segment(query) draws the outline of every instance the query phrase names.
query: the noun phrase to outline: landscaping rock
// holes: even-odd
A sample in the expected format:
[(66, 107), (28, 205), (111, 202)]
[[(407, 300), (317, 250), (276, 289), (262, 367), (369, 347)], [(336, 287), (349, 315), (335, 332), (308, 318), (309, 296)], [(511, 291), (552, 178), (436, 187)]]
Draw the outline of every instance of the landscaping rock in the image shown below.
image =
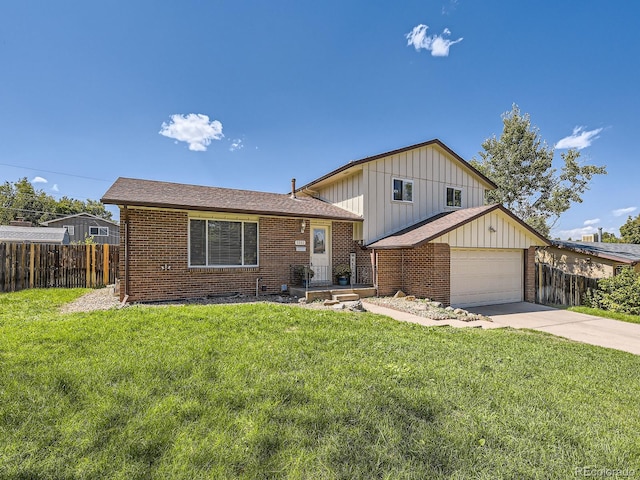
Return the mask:
[(453, 310), (453, 313), (457, 315), (464, 315), (464, 316), (468, 315), (468, 313), (467, 311), (460, 308), (457, 308)]
[(404, 297), (404, 300), (409, 301), (415, 301), (416, 299), (416, 297), (412, 295), (411, 295)]
[(307, 302), (306, 298), (302, 297), (298, 300), (299, 305), (300, 304), (306, 304)]
[(324, 306), (332, 306), (340, 303), (338, 300), (326, 299), (323, 303)]
[(441, 302), (433, 301), (429, 303), (431, 304), (430, 305), (435, 308), (443, 308), (443, 304)]
[(406, 297), (406, 295), (402, 290), (398, 290), (394, 296), (394, 298), (399, 298)]
[(454, 312), (454, 308), (450, 306), (449, 306), (445, 308), (445, 311), (448, 312)]
[(361, 301), (357, 300), (358, 301), (345, 302), (344, 304), (346, 309), (350, 311), (359, 312), (365, 311)]

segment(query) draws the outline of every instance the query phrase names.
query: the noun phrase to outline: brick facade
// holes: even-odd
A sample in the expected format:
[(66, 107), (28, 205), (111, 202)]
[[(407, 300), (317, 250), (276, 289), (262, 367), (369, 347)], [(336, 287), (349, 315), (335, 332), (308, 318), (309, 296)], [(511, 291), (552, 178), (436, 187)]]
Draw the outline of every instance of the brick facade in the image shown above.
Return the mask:
[(350, 253), (356, 253), (356, 260), (357, 276), (356, 281), (360, 284), (368, 284), (373, 285), (373, 272), (372, 255), (370, 251), (362, 248), (357, 242), (353, 240), (353, 224), (346, 222), (334, 222), (332, 230), (332, 263), (333, 267), (342, 264), (350, 264)]
[(527, 302), (535, 303), (536, 292), (535, 277), (535, 269), (536, 249), (535, 245), (528, 248), (530, 249), (524, 251), (525, 263), (524, 270), (525, 274), (524, 285), (524, 300)]
[[(310, 259), (309, 248), (303, 252), (296, 251), (295, 240), (309, 241), (309, 232), (301, 233), (301, 218), (259, 217), (259, 267), (236, 267), (224, 268), (188, 266), (188, 212), (179, 211), (128, 208), (120, 213), (124, 223), (128, 222), (129, 248), (129, 282), (121, 288), (121, 298), (128, 286), (129, 301), (155, 301), (190, 298), (237, 293), (255, 295), (257, 278), (259, 280), (260, 293), (267, 294), (279, 293), (282, 285), (291, 283), (290, 265), (308, 264)], [(332, 253), (334, 265), (349, 262), (349, 253), (356, 251), (361, 256), (359, 246), (353, 241), (352, 224), (348, 222), (332, 222)], [(120, 271), (125, 273), (125, 254), (120, 256)], [(124, 253), (125, 234), (121, 238), (121, 246)], [(367, 251), (365, 257), (369, 258)]]
[(377, 250), (378, 290), (380, 296), (392, 295), (401, 290), (408, 294), (441, 302), (448, 306), (450, 302), (450, 250), (448, 244), (434, 244), (429, 243), (410, 249)]

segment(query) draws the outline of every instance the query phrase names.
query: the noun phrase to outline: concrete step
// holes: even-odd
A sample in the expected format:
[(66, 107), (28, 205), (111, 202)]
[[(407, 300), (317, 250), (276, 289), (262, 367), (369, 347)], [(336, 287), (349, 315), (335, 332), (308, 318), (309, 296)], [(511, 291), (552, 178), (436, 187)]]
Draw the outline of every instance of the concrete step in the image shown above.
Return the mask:
[(355, 293), (343, 293), (339, 294), (333, 294), (331, 299), (335, 300), (339, 302), (356, 301), (360, 299), (359, 295)]

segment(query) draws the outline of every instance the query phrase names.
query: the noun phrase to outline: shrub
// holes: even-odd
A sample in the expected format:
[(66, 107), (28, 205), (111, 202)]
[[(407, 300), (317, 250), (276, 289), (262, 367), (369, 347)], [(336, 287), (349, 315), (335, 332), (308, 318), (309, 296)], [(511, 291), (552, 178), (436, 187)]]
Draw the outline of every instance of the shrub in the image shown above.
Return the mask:
[(640, 274), (636, 272), (630, 267), (625, 267), (616, 275), (612, 277), (600, 279), (598, 282), (598, 289), (588, 293), (585, 297), (585, 303), (594, 308), (599, 308), (615, 312), (626, 313), (634, 315), (640, 315)]

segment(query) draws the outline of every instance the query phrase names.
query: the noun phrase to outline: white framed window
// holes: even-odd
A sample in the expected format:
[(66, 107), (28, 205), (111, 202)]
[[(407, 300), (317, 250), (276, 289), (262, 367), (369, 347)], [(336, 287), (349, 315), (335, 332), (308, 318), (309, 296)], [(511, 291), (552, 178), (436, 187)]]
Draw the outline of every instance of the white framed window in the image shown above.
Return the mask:
[(413, 181), (405, 179), (393, 178), (392, 181), (392, 201), (413, 202)]
[(90, 226), (89, 229), (89, 235), (92, 236), (108, 236), (109, 234), (109, 227), (99, 226)]
[(74, 231), (75, 231), (74, 225), (63, 225), (63, 228), (65, 228), (70, 236), (74, 235)]
[(462, 208), (462, 190), (452, 187), (446, 187), (446, 207)]
[(258, 266), (258, 221), (235, 221), (199, 219), (195, 218), (189, 220), (189, 266), (221, 267), (242, 266)]

